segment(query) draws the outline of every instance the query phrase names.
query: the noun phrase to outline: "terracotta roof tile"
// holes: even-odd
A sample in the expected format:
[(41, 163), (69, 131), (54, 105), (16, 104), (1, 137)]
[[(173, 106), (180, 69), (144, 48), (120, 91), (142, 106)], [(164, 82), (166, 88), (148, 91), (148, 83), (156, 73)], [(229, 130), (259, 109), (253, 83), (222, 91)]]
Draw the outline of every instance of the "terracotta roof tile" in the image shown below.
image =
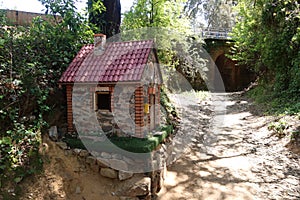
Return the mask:
[(61, 83), (88, 82), (107, 82), (130, 81), (138, 81), (141, 79), (145, 64), (147, 63), (148, 58), (151, 51), (154, 47), (154, 42), (150, 40), (144, 41), (118, 42), (113, 43), (109, 43), (106, 45), (104, 53), (101, 55), (95, 55), (93, 49), (94, 51), (94, 45), (87, 45), (81, 48), (77, 55), (63, 74), (59, 81)]

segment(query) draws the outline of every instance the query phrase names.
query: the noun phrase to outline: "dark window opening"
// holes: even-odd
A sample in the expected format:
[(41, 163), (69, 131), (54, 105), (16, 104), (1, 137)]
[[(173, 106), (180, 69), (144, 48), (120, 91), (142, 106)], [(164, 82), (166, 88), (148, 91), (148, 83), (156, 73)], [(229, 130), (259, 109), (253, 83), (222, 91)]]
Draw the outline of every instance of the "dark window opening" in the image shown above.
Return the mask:
[(95, 94), (97, 95), (97, 106), (99, 110), (107, 110), (111, 111), (111, 94), (109, 93), (99, 93)]

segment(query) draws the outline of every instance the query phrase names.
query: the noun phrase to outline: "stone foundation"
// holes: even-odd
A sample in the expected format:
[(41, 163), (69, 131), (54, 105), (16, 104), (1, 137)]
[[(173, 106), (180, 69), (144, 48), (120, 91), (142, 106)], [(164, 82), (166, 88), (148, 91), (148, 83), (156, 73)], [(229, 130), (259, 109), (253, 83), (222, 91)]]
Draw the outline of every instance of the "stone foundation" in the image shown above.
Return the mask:
[[(138, 160), (114, 153), (100, 152), (88, 152), (87, 150), (79, 149), (70, 149), (65, 142), (56, 142), (57, 145), (64, 151), (66, 156), (75, 156), (80, 163), (74, 171), (80, 172), (89, 169), (94, 172), (101, 174), (101, 176), (112, 179), (117, 180), (115, 195), (119, 196), (122, 199), (136, 199), (134, 200), (143, 199), (153, 199), (163, 186), (167, 163), (171, 163), (176, 159), (172, 155), (173, 149), (172, 140), (169, 136), (164, 143), (158, 146), (156, 151), (151, 153), (147, 164), (152, 166), (153, 171), (148, 172), (134, 173), (130, 172), (130, 169), (134, 169), (134, 163), (139, 161)], [(125, 169), (123, 170), (116, 170), (118, 169)]]

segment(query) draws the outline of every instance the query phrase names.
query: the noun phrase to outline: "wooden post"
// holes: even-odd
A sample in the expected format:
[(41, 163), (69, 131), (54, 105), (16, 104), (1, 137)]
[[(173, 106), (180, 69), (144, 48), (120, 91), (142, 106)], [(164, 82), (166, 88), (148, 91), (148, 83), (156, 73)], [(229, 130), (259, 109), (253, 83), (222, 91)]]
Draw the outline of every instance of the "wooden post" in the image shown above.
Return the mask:
[(143, 91), (143, 87), (141, 86), (135, 90), (135, 137), (137, 137), (142, 138), (143, 136), (144, 118), (144, 105), (143, 107), (144, 102)]
[(69, 84), (67, 85), (66, 86), (67, 105), (67, 117), (68, 129), (68, 133), (72, 134), (74, 132), (73, 119), (72, 101), (72, 94), (73, 86)]

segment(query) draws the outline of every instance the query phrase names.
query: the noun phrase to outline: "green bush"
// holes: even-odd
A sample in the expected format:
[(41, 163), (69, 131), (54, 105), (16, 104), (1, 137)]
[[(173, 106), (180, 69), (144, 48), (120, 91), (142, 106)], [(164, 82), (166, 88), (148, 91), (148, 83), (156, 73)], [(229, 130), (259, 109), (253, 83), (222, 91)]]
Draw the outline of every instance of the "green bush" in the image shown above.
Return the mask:
[(249, 91), (247, 95), (251, 98), (254, 99), (257, 104), (268, 114), (273, 114), (278, 115), (282, 114), (289, 115), (295, 115), (300, 114), (300, 103), (298, 99), (293, 98), (285, 92), (283, 91), (281, 96), (275, 95), (272, 91), (272, 86), (268, 84), (264, 83), (260, 83), (260, 85), (256, 86), (256, 87)]
[(277, 137), (281, 137), (280, 138), (285, 136), (286, 135), (286, 131), (288, 127), (288, 125), (286, 121), (281, 120), (277, 122), (273, 122), (268, 125), (268, 130), (272, 131), (274, 135), (275, 134)]
[(42, 160), (38, 153), (38, 148), (41, 141), (39, 131), (33, 130), (25, 130), (24, 126), (16, 127), (15, 129), (7, 131), (7, 136), (1, 138), (0, 141), (0, 187), (8, 181), (12, 181), (16, 184), (22, 181), (24, 177), (41, 171), (42, 167)]
[[(58, 14), (64, 18), (59, 22), (55, 22), (52, 18), (47, 21), (39, 17), (35, 18), (30, 26), (26, 27), (18, 26), (12, 26), (6, 19), (5, 14), (0, 10), (0, 148), (0, 185), (11, 185), (7, 181), (13, 184), (21, 181), (26, 175), (34, 173), (41, 167), (42, 161), (39, 157), (38, 150), (41, 140), (41, 130), (47, 126), (44, 119), (51, 107), (57, 105), (46, 105), (47, 100), (55, 90), (57, 86), (57, 82), (63, 72), (83, 44), (90, 43), (93, 35), (83, 17), (77, 12), (72, 0), (64, 1), (58, 1), (42, 0), (43, 4), (47, 6), (47, 11), (52, 14)], [(0, 186), (0, 193), (3, 192)]]
[(255, 70), (260, 76), (260, 80), (258, 88), (253, 91), (252, 95), (257, 100), (265, 104), (269, 104), (268, 108), (271, 112), (292, 114), (300, 112), (299, 108), (300, 96), (300, 54), (299, 50), (300, 40), (299, 15), (299, 5), (293, 0), (284, 0), (279, 1), (269, 0), (252, 1), (246, 0), (240, 0), (237, 7), (239, 14), (239, 19), (232, 32), (233, 39), (235, 45), (232, 49), (232, 58), (240, 64), (248, 66), (251, 70)]

